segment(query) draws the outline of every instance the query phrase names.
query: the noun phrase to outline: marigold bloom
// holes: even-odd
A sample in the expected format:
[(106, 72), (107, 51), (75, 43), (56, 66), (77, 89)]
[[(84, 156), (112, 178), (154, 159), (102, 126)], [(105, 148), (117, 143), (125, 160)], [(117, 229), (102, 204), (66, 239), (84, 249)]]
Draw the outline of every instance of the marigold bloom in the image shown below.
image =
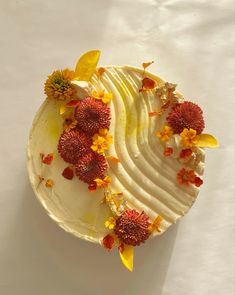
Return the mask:
[(106, 104), (109, 103), (113, 96), (113, 94), (109, 92), (107, 93), (105, 93), (105, 90), (101, 90), (97, 91), (94, 90), (94, 92), (93, 90), (91, 95), (93, 95), (91, 96), (98, 100), (100, 100), (104, 103)]
[(189, 147), (189, 148), (194, 146), (197, 145), (198, 141), (197, 131), (191, 128), (190, 129), (184, 128), (184, 129), (180, 134), (180, 135), (182, 139), (182, 143), (184, 147)]
[(111, 182), (111, 178), (109, 176), (105, 176), (103, 179), (99, 178), (97, 178), (94, 180), (98, 188), (104, 188), (108, 186)]
[(100, 129), (98, 134), (95, 134), (92, 138), (93, 142), (91, 148), (93, 151), (99, 154), (103, 154), (107, 149), (108, 151), (109, 146), (112, 142), (112, 136), (110, 135), (108, 135), (108, 130), (106, 129)]
[(105, 221), (105, 227), (111, 230), (114, 229), (116, 222), (115, 218), (111, 217), (109, 217), (108, 220)]
[(50, 75), (49, 75), (47, 80), (46, 80), (44, 88), (44, 92), (47, 96), (49, 99), (64, 100), (70, 99), (74, 98), (76, 94), (76, 90), (72, 84), (71, 83), (71, 82), (75, 76), (75, 72), (68, 69), (64, 69), (66, 70), (59, 70), (55, 71)]
[(169, 140), (170, 138), (173, 134), (172, 128), (169, 126), (165, 125), (162, 131), (158, 131), (156, 134), (156, 135), (160, 140), (164, 142)]
[(187, 170), (184, 168), (182, 168), (177, 174), (177, 179), (179, 183), (179, 184), (188, 185), (191, 183), (192, 184), (194, 184), (196, 175), (195, 174), (193, 170)]

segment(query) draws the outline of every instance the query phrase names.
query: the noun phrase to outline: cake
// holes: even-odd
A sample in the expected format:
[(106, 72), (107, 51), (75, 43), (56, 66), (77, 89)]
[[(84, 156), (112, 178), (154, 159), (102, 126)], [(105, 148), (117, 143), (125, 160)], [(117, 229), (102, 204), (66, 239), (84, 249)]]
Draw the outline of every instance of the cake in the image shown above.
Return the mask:
[(84, 54), (78, 61), (75, 70), (58, 70), (49, 75), (45, 83), (46, 98), (35, 116), (31, 130), (28, 145), (28, 167), (29, 177), (35, 194), (49, 215), (53, 219), (65, 230), (84, 240), (100, 244), (109, 251), (116, 247), (123, 263), (129, 270), (133, 270), (133, 255), (134, 247), (141, 245), (148, 239), (162, 234), (173, 224), (188, 212), (196, 199), (203, 181), (205, 154), (205, 147), (213, 148), (218, 146), (218, 142), (212, 135), (204, 133), (205, 126), (202, 109), (196, 104), (186, 99), (176, 89), (176, 84), (170, 83), (146, 70), (154, 62), (144, 62), (141, 67), (123, 66), (97, 66), (101, 51), (94, 50)]

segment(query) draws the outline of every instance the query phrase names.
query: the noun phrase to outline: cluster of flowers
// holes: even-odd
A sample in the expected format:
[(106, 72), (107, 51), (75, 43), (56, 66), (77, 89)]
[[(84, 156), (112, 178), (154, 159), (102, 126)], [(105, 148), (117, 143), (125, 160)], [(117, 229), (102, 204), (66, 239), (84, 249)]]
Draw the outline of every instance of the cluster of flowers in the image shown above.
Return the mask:
[(65, 118), (64, 125), (64, 131), (61, 135), (58, 144), (58, 152), (65, 162), (71, 165), (66, 167), (62, 173), (65, 178), (70, 179), (74, 178), (74, 171), (80, 180), (88, 184), (89, 190), (93, 191), (98, 187), (102, 187), (108, 184), (111, 180), (105, 173), (108, 167), (107, 161), (104, 154), (112, 141), (112, 136), (108, 134), (111, 119), (110, 114), (110, 108), (106, 105), (112, 97), (111, 93), (107, 93), (103, 90), (99, 91), (93, 91), (90, 96), (80, 100), (76, 97), (76, 92), (74, 86), (71, 82), (75, 76), (74, 72), (66, 69), (62, 71), (56, 71), (49, 76), (45, 84), (45, 93), (49, 99), (63, 100), (68, 101), (65, 106), (74, 109), (69, 118)]
[[(168, 125), (164, 126), (162, 131), (158, 131), (156, 134), (159, 139), (163, 142), (167, 142), (174, 134), (180, 135), (182, 148), (179, 155), (179, 158), (184, 159), (190, 158), (193, 153), (192, 147), (200, 146), (200, 136), (205, 126), (203, 117), (203, 113), (200, 107), (194, 103), (188, 101), (184, 101), (186, 102), (176, 104), (168, 115), (167, 120)], [(182, 168), (177, 174), (177, 179), (179, 184), (187, 185), (192, 184), (199, 187), (203, 182), (195, 173), (194, 170), (190, 169)], [(164, 156), (169, 156), (173, 154), (173, 147), (167, 147), (164, 151)]]

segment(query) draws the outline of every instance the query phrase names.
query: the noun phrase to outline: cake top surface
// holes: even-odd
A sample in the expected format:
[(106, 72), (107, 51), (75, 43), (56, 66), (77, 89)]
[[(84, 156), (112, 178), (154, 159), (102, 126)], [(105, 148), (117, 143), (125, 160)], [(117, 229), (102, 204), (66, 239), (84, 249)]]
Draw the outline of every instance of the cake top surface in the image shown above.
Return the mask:
[(131, 271), (133, 267), (133, 249), (151, 237), (161, 234), (187, 212), (193, 204), (203, 182), (205, 147), (218, 147), (218, 141), (211, 135), (203, 132), (205, 125), (202, 110), (197, 104), (184, 99), (183, 95), (176, 91), (176, 85), (168, 82), (147, 71), (153, 62), (143, 63), (141, 68), (126, 66), (111, 66), (97, 67), (100, 51), (94, 50), (83, 55), (79, 60), (74, 71), (69, 69), (53, 71), (45, 83), (45, 93), (47, 97), (35, 117), (31, 131), (28, 147), (28, 170), (33, 189), (50, 216), (64, 229), (83, 239), (99, 243), (109, 250), (117, 246), (122, 262)]

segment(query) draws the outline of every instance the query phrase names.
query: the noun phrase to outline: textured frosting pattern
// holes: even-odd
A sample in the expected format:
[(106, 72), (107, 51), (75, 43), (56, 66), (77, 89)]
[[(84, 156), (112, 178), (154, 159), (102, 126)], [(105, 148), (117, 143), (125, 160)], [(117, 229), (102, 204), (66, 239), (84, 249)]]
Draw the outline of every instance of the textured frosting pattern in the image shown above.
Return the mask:
[[(147, 113), (160, 108), (160, 102), (153, 91), (140, 92), (143, 70), (131, 67), (119, 67), (109, 66), (100, 79), (94, 74), (91, 80), (91, 87), (96, 90), (104, 89), (114, 94), (110, 105), (112, 117), (110, 132), (113, 136), (114, 142), (110, 148), (110, 154), (119, 158), (120, 163), (109, 162), (110, 167), (108, 173), (112, 179), (111, 188), (113, 192), (123, 192), (128, 207), (137, 209), (139, 211), (145, 211), (153, 221), (158, 214), (164, 218), (161, 225), (162, 233), (172, 224), (187, 212), (194, 202), (200, 189), (194, 186), (179, 186), (176, 177), (177, 173), (183, 166), (178, 159), (163, 157), (163, 147), (155, 134), (157, 130), (161, 130), (165, 123), (167, 113), (157, 117), (150, 118)], [(53, 219), (57, 221), (64, 229), (80, 237), (97, 243), (107, 233), (103, 223), (110, 213), (108, 207), (100, 203), (103, 196), (101, 190), (91, 194), (87, 190), (87, 186), (76, 178), (69, 182), (60, 175), (66, 165), (57, 153), (53, 165), (46, 167), (40, 162), (40, 153), (56, 152), (57, 141), (62, 130), (62, 120), (59, 114), (60, 102), (46, 101), (42, 106), (35, 118), (30, 137), (28, 149), (28, 165), (30, 178), (36, 194)], [(50, 190), (39, 183), (38, 176), (52, 178), (56, 185)], [(204, 152), (201, 148), (197, 150), (201, 155), (201, 161), (198, 165), (196, 172), (202, 177), (204, 166)], [(161, 79), (147, 72), (148, 77), (154, 79), (159, 84), (164, 83)]]

